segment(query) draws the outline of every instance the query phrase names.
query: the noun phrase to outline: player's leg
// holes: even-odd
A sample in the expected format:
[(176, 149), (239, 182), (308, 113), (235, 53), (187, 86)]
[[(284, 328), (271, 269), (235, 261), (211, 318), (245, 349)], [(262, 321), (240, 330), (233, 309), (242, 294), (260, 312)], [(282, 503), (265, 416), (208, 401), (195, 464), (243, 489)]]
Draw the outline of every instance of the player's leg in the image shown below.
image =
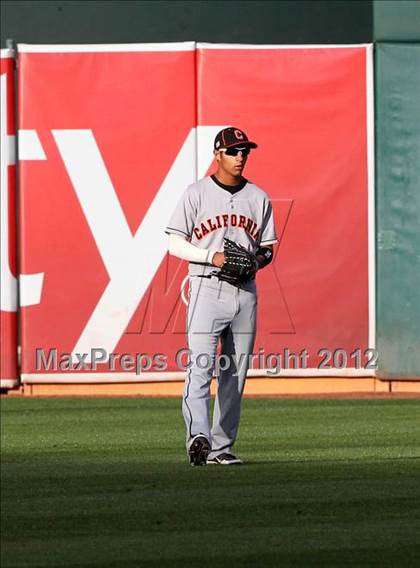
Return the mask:
[(200, 434), (210, 440), (209, 425), (210, 386), (213, 373), (212, 368), (213, 364), (208, 368), (204, 368), (207, 364), (206, 358), (210, 357), (214, 363), (213, 350), (215, 353), (218, 338), (212, 334), (202, 338), (192, 336), (192, 334), (188, 337), (188, 342), (190, 353), (190, 366), (187, 372), (184, 388), (182, 407), (184, 419), (186, 426), (186, 440), (188, 448), (194, 437)]
[(186, 439), (187, 451), (191, 448), (196, 436), (203, 436), (210, 441), (210, 425), (209, 416), (210, 388), (218, 340), (223, 330), (232, 318), (234, 310), (230, 301), (222, 301), (219, 293), (220, 285), (218, 281), (200, 279), (198, 277), (190, 279), (190, 297), (187, 315), (188, 345), (190, 352), (190, 366), (187, 372), (182, 406), (186, 429)]
[(223, 332), (221, 337), (222, 347), (221, 353), (227, 355), (231, 362), (229, 368), (220, 372), (218, 379), (218, 388), (213, 417), (213, 426), (211, 432), (212, 450), (208, 457), (211, 459), (222, 453), (230, 453), (236, 438), (239, 425), (241, 405), (241, 400), (254, 343), (256, 324), (256, 294), (252, 291), (238, 290), (239, 308), (228, 329)]

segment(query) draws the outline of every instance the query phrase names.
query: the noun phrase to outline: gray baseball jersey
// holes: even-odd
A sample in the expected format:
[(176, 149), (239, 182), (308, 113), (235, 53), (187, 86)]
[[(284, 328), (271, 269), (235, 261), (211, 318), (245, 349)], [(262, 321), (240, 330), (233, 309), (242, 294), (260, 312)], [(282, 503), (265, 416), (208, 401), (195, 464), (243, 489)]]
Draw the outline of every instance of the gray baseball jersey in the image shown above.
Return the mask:
[[(273, 217), (272, 205), (267, 194), (249, 180), (242, 189), (232, 194), (215, 183), (211, 177), (205, 177), (189, 186), (184, 193), (171, 218), (165, 232), (177, 234), (185, 237), (194, 245), (200, 248), (223, 251), (223, 239), (226, 237), (244, 246), (249, 250), (255, 253), (259, 246), (273, 244), (277, 242)], [(219, 270), (210, 264), (189, 262), (189, 272), (190, 276), (207, 274)]]

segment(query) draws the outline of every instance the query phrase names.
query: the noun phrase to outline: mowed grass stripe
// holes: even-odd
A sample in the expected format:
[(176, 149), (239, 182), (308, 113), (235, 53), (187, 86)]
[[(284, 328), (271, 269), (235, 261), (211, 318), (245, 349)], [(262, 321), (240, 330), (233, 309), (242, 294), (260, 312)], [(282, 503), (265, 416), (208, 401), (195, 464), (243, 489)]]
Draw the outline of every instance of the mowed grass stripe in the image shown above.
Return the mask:
[(2, 399), (2, 566), (78, 567), (172, 566), (241, 565), (250, 566), (305, 565), (370, 565), (374, 566), (417, 565), (420, 557), (420, 400), (318, 400), (244, 399), (240, 435), (235, 449), (247, 462), (247, 466), (190, 468), (185, 457), (183, 426), (178, 399)]

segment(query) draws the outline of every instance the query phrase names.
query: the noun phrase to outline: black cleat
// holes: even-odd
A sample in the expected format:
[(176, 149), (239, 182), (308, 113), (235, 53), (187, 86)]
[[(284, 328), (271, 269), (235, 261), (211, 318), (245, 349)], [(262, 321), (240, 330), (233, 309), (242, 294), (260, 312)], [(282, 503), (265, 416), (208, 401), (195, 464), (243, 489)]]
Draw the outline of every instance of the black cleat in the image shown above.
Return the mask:
[(227, 465), (239, 465), (243, 464), (242, 459), (238, 458), (232, 454), (228, 453), (222, 453), (211, 459), (207, 459), (207, 464), (212, 465), (210, 464)]
[(206, 437), (202, 435), (197, 435), (199, 436), (194, 437), (188, 451), (191, 466), (197, 466), (206, 465), (208, 455), (210, 451), (210, 444)]

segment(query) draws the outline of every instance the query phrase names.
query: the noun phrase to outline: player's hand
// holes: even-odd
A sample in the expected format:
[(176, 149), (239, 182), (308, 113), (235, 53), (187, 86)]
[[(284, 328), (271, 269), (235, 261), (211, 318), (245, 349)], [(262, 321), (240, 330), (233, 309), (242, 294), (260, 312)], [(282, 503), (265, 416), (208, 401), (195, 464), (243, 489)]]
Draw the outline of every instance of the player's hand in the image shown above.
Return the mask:
[(220, 268), (222, 267), (225, 261), (225, 254), (222, 252), (216, 252), (213, 257), (212, 262), (213, 265)]
[(225, 281), (235, 286), (237, 286), (254, 278), (258, 268), (259, 264), (254, 253), (248, 250), (242, 245), (224, 237), (224, 251), (225, 261), (219, 272), (216, 274), (219, 280)]

